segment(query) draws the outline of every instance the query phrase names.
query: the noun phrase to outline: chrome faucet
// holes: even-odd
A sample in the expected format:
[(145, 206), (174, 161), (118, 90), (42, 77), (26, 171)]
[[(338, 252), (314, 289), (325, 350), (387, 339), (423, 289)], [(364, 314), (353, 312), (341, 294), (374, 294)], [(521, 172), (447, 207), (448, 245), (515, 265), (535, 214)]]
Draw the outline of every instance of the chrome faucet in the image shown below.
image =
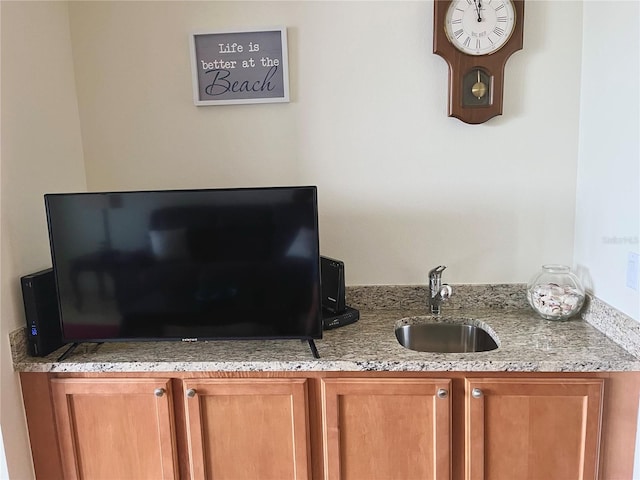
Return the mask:
[(427, 299), (427, 303), (432, 314), (440, 314), (441, 304), (449, 298), (452, 294), (452, 288), (450, 285), (441, 283), (441, 277), (442, 273), (446, 268), (446, 266), (437, 266), (429, 272), (429, 290)]

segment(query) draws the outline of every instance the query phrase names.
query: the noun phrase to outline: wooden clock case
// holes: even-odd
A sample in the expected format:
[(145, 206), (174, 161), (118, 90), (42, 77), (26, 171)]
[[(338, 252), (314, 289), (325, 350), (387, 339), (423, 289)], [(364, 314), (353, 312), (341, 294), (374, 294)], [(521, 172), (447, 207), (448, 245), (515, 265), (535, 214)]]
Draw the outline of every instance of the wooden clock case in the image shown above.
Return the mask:
[[(516, 17), (515, 27), (509, 40), (498, 50), (491, 54), (485, 55), (468, 55), (457, 49), (449, 40), (445, 31), (445, 24), (447, 12), (452, 0), (434, 0), (434, 20), (433, 51), (447, 62), (449, 69), (449, 92), (448, 115), (459, 119), (468, 124), (480, 124), (502, 113), (503, 105), (504, 70), (507, 59), (515, 52), (523, 48), (524, 0), (512, 0)], [(488, 101), (483, 105), (475, 105), (465, 104), (463, 87), (464, 77), (477, 70), (483, 72), (490, 80), (488, 95)]]

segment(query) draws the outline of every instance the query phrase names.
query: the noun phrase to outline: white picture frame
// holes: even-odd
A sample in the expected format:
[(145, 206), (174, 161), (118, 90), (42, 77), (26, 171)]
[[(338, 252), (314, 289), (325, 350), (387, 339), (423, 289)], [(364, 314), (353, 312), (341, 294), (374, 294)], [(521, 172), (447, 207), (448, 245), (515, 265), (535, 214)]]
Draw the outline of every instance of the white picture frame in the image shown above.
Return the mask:
[(269, 28), (224, 30), (192, 33), (190, 44), (193, 88), (193, 102), (197, 106), (289, 102), (289, 82), (287, 36), (285, 27), (271, 27)]

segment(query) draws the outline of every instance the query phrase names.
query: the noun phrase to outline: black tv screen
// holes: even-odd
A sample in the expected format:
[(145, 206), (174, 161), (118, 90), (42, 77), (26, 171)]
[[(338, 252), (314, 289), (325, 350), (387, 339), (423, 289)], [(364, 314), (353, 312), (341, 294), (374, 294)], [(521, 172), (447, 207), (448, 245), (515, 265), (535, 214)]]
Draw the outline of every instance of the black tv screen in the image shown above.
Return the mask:
[(130, 340), (179, 340), (273, 338), (315, 339), (322, 336), (317, 199), (316, 187), (254, 188), (46, 194), (45, 201), (53, 266), (56, 280), (63, 337), (66, 342)]

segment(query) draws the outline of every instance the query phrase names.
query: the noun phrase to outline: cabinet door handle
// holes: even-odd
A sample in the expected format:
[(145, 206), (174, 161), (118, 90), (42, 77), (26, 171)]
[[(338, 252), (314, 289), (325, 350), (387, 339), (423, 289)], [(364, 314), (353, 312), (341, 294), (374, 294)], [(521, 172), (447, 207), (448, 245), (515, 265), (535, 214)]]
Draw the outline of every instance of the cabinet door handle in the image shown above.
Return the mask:
[(448, 390), (443, 388), (439, 388), (441, 389), (438, 389), (437, 394), (438, 398), (442, 399), (446, 399), (448, 396)]
[(185, 391), (187, 397), (191, 398), (195, 397), (196, 393), (196, 390), (194, 389), (187, 389), (186, 392)]
[(165, 391), (165, 389), (163, 388), (156, 388), (154, 391), (154, 395), (158, 397), (162, 397), (164, 395)]
[(481, 389), (477, 388), (473, 388), (471, 394), (473, 398), (480, 398), (483, 396), (483, 392)]

